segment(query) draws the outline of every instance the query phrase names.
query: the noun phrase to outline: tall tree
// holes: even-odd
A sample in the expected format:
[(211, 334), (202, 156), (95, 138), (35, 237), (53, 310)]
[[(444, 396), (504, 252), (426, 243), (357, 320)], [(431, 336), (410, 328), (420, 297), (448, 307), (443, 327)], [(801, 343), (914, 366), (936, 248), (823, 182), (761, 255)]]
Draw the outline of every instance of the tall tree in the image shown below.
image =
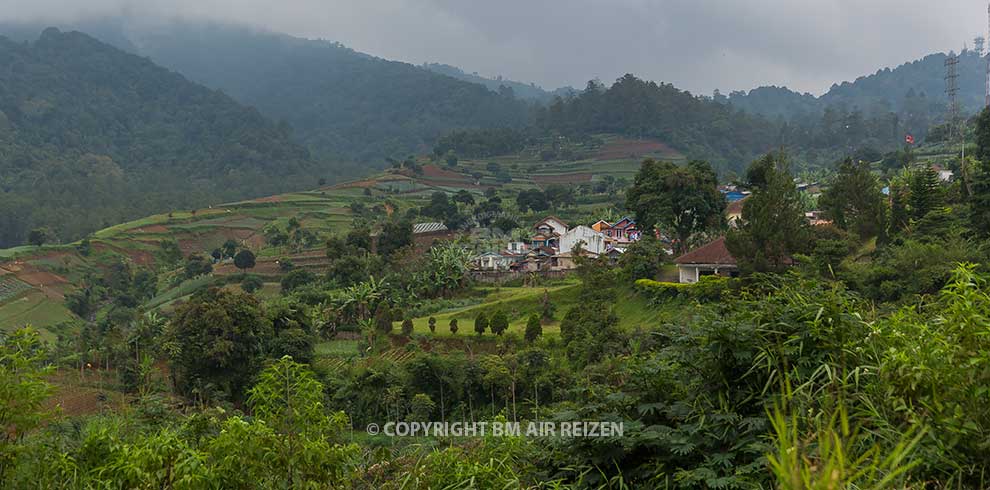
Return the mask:
[(676, 249), (680, 252), (687, 251), (693, 234), (706, 230), (720, 228), (724, 222), (725, 198), (717, 189), (717, 177), (710, 164), (702, 161), (693, 161), (682, 167), (669, 162), (658, 162), (648, 158), (643, 162), (632, 187), (626, 193), (626, 207), (635, 212), (638, 226), (647, 234), (656, 227), (677, 237)]
[(781, 270), (791, 259), (791, 255), (805, 250), (809, 243), (808, 225), (804, 217), (801, 199), (791, 176), (786, 155), (770, 153), (754, 163), (748, 175), (757, 181), (752, 182), (753, 194), (744, 204), (739, 226), (727, 235), (726, 246), (744, 272), (765, 272)]
[(253, 295), (228, 289), (210, 288), (194, 295), (192, 299), (178, 308), (169, 328), (166, 349), (171, 357), (171, 368), (180, 391), (186, 394), (198, 393), (209, 397), (209, 389), (220, 389), (235, 399), (239, 399), (260, 366), (263, 350), (270, 335), (270, 328), (264, 318), (258, 301)]
[(821, 197), (819, 206), (838, 228), (856, 233), (863, 239), (876, 236), (884, 231), (886, 208), (885, 200), (878, 179), (870, 170), (869, 163), (861, 161), (855, 163), (850, 157), (839, 164), (838, 171)]
[(978, 166), (974, 170), (972, 190), (970, 198), (970, 224), (974, 231), (985, 237), (990, 235), (990, 108), (983, 110), (978, 117), (976, 123), (977, 156)]
[(397, 251), (413, 243), (412, 223), (403, 219), (398, 221), (393, 220), (385, 224), (377, 240), (377, 251), (383, 257), (387, 258)]
[(249, 250), (245, 249), (238, 252), (234, 257), (234, 264), (237, 268), (242, 270), (251, 268), (255, 267), (256, 263), (256, 258), (253, 252)]
[(942, 206), (944, 197), (940, 184), (938, 175), (930, 164), (913, 171), (909, 182), (909, 201), (911, 218), (916, 221), (921, 220), (926, 215)]

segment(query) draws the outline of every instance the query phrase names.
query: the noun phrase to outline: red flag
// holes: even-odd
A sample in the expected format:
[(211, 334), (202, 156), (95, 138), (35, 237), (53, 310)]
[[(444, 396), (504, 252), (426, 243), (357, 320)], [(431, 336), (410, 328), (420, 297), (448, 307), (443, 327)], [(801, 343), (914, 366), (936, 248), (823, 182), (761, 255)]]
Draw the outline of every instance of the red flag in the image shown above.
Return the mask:
[(905, 142), (910, 145), (912, 145), (916, 142), (915, 141), (914, 137), (910, 134), (906, 134), (905, 137)]

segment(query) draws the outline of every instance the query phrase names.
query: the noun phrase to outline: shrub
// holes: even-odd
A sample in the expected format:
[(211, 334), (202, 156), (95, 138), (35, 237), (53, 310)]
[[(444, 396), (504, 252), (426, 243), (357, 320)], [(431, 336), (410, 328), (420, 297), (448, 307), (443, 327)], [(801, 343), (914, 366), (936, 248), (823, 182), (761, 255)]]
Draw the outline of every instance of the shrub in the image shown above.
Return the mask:
[(241, 280), (240, 285), (243, 290), (249, 293), (253, 293), (263, 287), (263, 281), (260, 277), (253, 275), (247, 275)]
[(238, 252), (234, 257), (234, 265), (239, 269), (247, 269), (255, 267), (256, 263), (256, 259), (254, 253), (249, 250), (244, 249)]
[(402, 334), (408, 337), (412, 335), (414, 329), (414, 325), (412, 319), (407, 318), (402, 321), (401, 328)]
[(489, 326), (492, 333), (496, 335), (501, 335), (508, 329), (509, 323), (507, 315), (503, 311), (499, 310), (490, 318)]
[(305, 269), (294, 269), (283, 277), (281, 281), (281, 287), (283, 292), (286, 293), (291, 292), (305, 285), (316, 281), (316, 276), (311, 272)]
[(480, 311), (476, 317), (474, 323), (474, 330), (479, 336), (484, 334), (489, 325), (489, 321), (484, 312)]
[(647, 279), (640, 279), (635, 282), (635, 289), (641, 294), (648, 297), (654, 301), (661, 302), (676, 299), (692, 299), (702, 302), (716, 301), (721, 299), (729, 283), (729, 278), (718, 276), (702, 276), (697, 283), (682, 283), (664, 282)]
[(525, 340), (530, 343), (534, 342), (538, 337), (542, 336), (542, 327), (539, 315), (532, 313), (528, 319), (525, 330)]

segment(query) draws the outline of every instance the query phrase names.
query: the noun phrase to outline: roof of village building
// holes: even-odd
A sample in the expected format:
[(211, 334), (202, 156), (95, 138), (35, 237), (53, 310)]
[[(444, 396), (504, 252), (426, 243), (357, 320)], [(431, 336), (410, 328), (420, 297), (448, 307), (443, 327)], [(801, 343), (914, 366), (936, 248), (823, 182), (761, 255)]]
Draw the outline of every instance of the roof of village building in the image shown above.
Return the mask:
[[(611, 226), (613, 228), (627, 228), (631, 226), (635, 226), (635, 221), (630, 217), (624, 217)], [(625, 223), (624, 225), (620, 226), (624, 221)]]
[(426, 223), (418, 223), (413, 225), (413, 233), (416, 234), (430, 233), (448, 231), (448, 229), (443, 223), (439, 222), (430, 222)]
[(681, 264), (709, 264), (732, 265), (736, 265), (736, 260), (729, 252), (725, 244), (725, 237), (721, 237), (711, 242), (681, 256), (675, 259), (674, 263)]
[(558, 222), (564, 226), (564, 227), (568, 227), (568, 224), (563, 220), (553, 215), (550, 215), (545, 217), (536, 223), (535, 222), (534, 227), (538, 227), (540, 225), (545, 223), (550, 220), (554, 220)]
[(542, 254), (545, 255), (552, 256), (556, 254), (555, 250), (551, 248), (543, 246), (542, 246), (531, 249), (527, 255), (538, 255)]

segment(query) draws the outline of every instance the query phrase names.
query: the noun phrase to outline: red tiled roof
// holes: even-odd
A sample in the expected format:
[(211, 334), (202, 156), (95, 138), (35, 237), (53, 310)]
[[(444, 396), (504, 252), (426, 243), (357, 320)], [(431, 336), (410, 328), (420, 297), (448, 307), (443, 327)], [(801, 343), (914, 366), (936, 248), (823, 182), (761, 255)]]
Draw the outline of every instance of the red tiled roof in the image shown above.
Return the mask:
[(722, 237), (683, 255), (675, 259), (674, 263), (681, 264), (710, 264), (735, 265), (737, 260), (730, 254), (725, 245), (725, 237)]

